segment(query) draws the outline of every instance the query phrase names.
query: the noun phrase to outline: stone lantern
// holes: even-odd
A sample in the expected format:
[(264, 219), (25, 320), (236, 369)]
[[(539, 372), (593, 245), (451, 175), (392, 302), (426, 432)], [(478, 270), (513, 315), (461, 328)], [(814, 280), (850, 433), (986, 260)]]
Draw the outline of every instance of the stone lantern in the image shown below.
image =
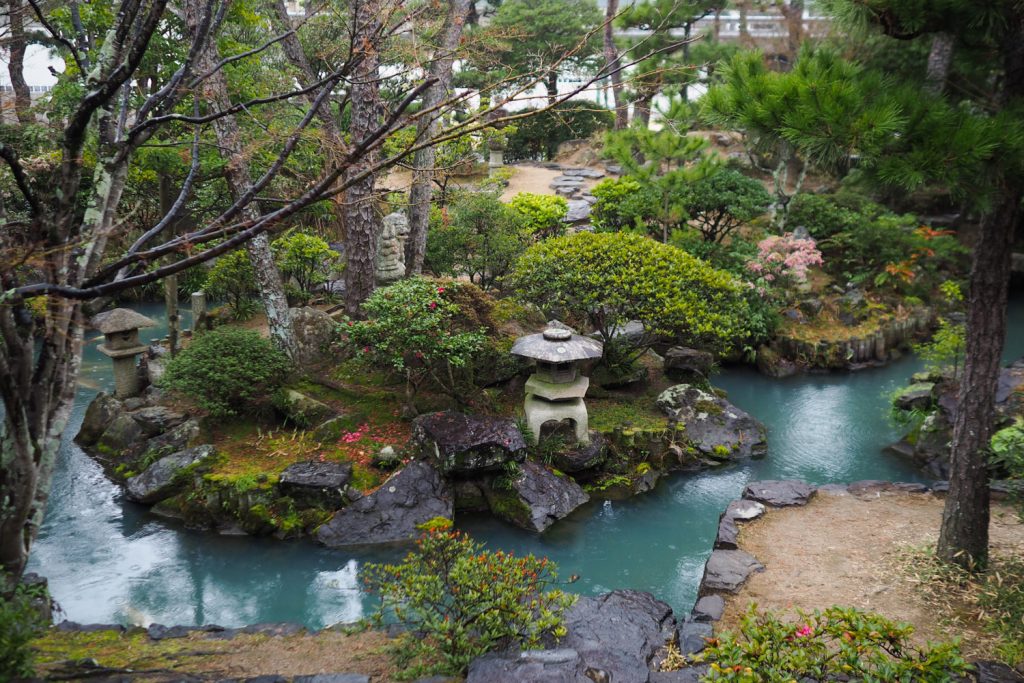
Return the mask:
[(147, 346), (139, 341), (139, 329), (145, 327), (155, 327), (157, 322), (130, 309), (118, 308), (107, 313), (96, 316), (93, 320), (93, 324), (105, 337), (104, 343), (98, 344), (98, 350), (112, 359), (113, 365), (116, 397), (123, 399), (138, 395), (140, 388), (136, 357), (147, 350)]
[(518, 338), (511, 349), (512, 354), (536, 360), (536, 372), (530, 376), (525, 386), (526, 396), (524, 406), (527, 422), (535, 444), (539, 441), (542, 425), (547, 421), (568, 419), (573, 422), (577, 439), (581, 444), (589, 443), (588, 416), (583, 399), (589, 386), (589, 378), (579, 374), (579, 361), (601, 357), (603, 349), (601, 343), (588, 337), (577, 335), (566, 329), (551, 327), (541, 333)]

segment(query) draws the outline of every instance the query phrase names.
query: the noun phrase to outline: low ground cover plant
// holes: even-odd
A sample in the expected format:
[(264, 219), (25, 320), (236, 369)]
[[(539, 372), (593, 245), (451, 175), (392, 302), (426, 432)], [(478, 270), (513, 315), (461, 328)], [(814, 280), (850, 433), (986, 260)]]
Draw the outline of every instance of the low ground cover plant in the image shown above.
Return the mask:
[(799, 612), (795, 621), (769, 611), (759, 611), (753, 604), (742, 619), (738, 632), (727, 631), (708, 641), (708, 646), (695, 660), (710, 663), (710, 670), (703, 680), (743, 683), (784, 683), (806, 679), (938, 683), (953, 680), (967, 671), (967, 665), (954, 642), (917, 648), (909, 643), (913, 628), (855, 608), (833, 607), (810, 614)]

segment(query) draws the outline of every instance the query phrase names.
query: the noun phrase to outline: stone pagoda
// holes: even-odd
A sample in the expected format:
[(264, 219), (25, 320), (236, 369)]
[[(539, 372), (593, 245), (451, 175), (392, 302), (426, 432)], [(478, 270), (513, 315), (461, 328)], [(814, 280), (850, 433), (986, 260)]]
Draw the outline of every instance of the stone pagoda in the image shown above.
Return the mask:
[(157, 326), (155, 321), (132, 310), (124, 308), (118, 308), (94, 317), (92, 323), (104, 336), (104, 343), (98, 344), (98, 350), (112, 359), (116, 398), (122, 399), (139, 395), (140, 383), (136, 357), (145, 352), (148, 347), (139, 341), (139, 328)]
[(536, 372), (530, 376), (525, 386), (526, 396), (524, 406), (527, 421), (534, 443), (539, 442), (542, 426), (549, 421), (572, 420), (577, 440), (583, 444), (589, 443), (588, 416), (583, 399), (589, 386), (589, 378), (580, 374), (579, 361), (601, 357), (603, 350), (602, 344), (594, 339), (575, 334), (564, 328), (550, 327), (541, 333), (518, 338), (511, 349), (512, 354), (536, 360)]

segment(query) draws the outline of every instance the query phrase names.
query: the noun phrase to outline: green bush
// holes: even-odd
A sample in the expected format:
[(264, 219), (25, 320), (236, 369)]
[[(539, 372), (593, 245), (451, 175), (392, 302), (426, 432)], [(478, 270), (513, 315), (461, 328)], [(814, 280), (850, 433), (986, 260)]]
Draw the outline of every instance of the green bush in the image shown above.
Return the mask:
[(519, 214), (500, 201), (496, 192), (465, 192), (457, 195), (448, 210), (440, 214), (428, 233), (425, 261), (427, 268), (436, 275), (456, 277), (467, 274), (471, 281), (486, 289), (493, 288), (501, 277), (505, 275), (528, 244), (529, 238)]
[(408, 384), (406, 403), (408, 409), (413, 409), (412, 400), (419, 387), (428, 380), (435, 382), (440, 388), (454, 398), (461, 400), (457, 371), (470, 365), (475, 354), (483, 348), (488, 338), (482, 331), (458, 329), (457, 319), (461, 312), (460, 306), (453, 300), (462, 285), (453, 281), (441, 281), (418, 277), (403, 280), (374, 292), (363, 305), (367, 321), (347, 321), (346, 338), (363, 362), (405, 374)]
[[(504, 154), (506, 162), (511, 163), (524, 160), (547, 161), (554, 157), (560, 144), (572, 140), (589, 138), (597, 132), (611, 127), (614, 122), (614, 112), (592, 103), (568, 101), (519, 120), (514, 133), (509, 137)], [(528, 109), (520, 113), (532, 111)]]
[(825, 195), (806, 193), (800, 193), (793, 197), (787, 207), (787, 225), (793, 227), (804, 226), (813, 238), (819, 240), (827, 238), (841, 232), (854, 231), (864, 220), (868, 220), (884, 212), (883, 208), (865, 200), (859, 210), (850, 207), (837, 199), (836, 195)]
[[(430, 530), (417, 541), (417, 548), (398, 565), (367, 564), (361, 572), (368, 588), (381, 597), (380, 617), (393, 615), (410, 629), (400, 646), (407, 658), (420, 661), (419, 674), (461, 675), (472, 660), (489, 651), (516, 645), (525, 648), (538, 648), (544, 635), (559, 637), (565, 633), (561, 614), (576, 599), (558, 589), (550, 590), (557, 577), (555, 564), (530, 556), (518, 558), (510, 553), (488, 551), (464, 534), (447, 530), (446, 525), (431, 525)], [(433, 672), (423, 665), (434, 662)]]
[(535, 238), (545, 238), (559, 235), (565, 230), (563, 221), (568, 211), (568, 201), (561, 196), (524, 193), (517, 193), (508, 205), (519, 218), (522, 228), (526, 233)]
[(326, 241), (316, 236), (300, 232), (292, 232), (272, 242), (272, 249), (276, 263), (283, 277), (293, 279), (298, 289), (300, 297), (305, 300), (311, 298), (315, 287), (326, 282), (334, 267), (340, 254), (332, 250)]
[(695, 181), (685, 187), (683, 205), (691, 223), (698, 229), (706, 242), (719, 243), (739, 226), (765, 213), (773, 203), (771, 196), (761, 183), (734, 170), (718, 169), (710, 175)]
[(217, 418), (248, 412), (262, 399), (270, 395), (282, 385), (290, 369), (288, 358), (255, 331), (229, 327), (221, 327), (194, 337), (193, 342), (169, 362), (165, 373), (160, 382), (161, 386), (186, 394), (195, 400), (198, 405)]
[(655, 196), (643, 188), (640, 182), (627, 176), (617, 179), (604, 179), (593, 188), (592, 193), (597, 200), (592, 209), (591, 222), (595, 229), (606, 232), (616, 232), (624, 230), (637, 230), (643, 233), (648, 232), (648, 224), (652, 222), (657, 214), (657, 201)]
[(892, 622), (881, 616), (851, 608), (834, 607), (811, 614), (800, 613), (797, 621), (784, 620), (771, 612), (758, 613), (753, 604), (741, 621), (739, 633), (726, 632), (709, 641), (709, 645), (695, 660), (710, 663), (710, 670), (703, 680), (745, 683), (779, 683), (808, 678), (816, 680), (909, 681), (924, 683), (951, 681), (966, 673), (967, 665), (955, 644), (938, 644), (918, 649), (908, 641), (914, 630), (911, 626)]
[(255, 279), (255, 273), (246, 250), (240, 249), (220, 256), (208, 273), (205, 286), (206, 293), (215, 299), (222, 300), (226, 302), (236, 320), (242, 320), (250, 317), (256, 310), (255, 298), (257, 294), (257, 287)]
[(593, 233), (584, 232), (541, 242), (529, 248), (517, 264), (509, 280), (518, 297), (541, 308), (546, 314), (562, 316), (577, 326), (597, 330), (605, 342), (609, 341), (615, 328), (631, 320), (643, 322), (650, 336), (649, 343), (657, 337), (668, 337), (683, 345), (725, 352), (731, 350), (746, 339), (749, 333), (746, 323), (748, 311), (740, 283), (732, 276), (676, 248), (639, 235), (627, 233)]
[[(1024, 479), (1024, 418), (1018, 417), (1013, 424), (998, 431), (991, 437), (991, 462), (1002, 469), (1006, 475), (1013, 479)], [(1024, 619), (1020, 624), (1024, 629)]]
[(31, 641), (46, 625), (42, 617), (33, 604), (33, 595), (23, 586), (19, 586), (11, 599), (0, 599), (0, 683), (34, 676), (34, 653), (30, 645)]

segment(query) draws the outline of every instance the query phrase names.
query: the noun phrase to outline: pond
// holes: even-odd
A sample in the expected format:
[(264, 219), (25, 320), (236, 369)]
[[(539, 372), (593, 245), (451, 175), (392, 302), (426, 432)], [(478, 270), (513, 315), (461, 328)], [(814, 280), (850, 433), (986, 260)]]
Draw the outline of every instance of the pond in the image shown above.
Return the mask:
[[(87, 346), (76, 405), (55, 473), (49, 509), (28, 569), (47, 576), (53, 593), (69, 619), (83, 623), (94, 622), (239, 625), (275, 621), (299, 622), (314, 628), (359, 618), (374, 606), (358, 585), (359, 563), (394, 558), (394, 554), (328, 550), (308, 542), (220, 536), (188, 530), (149, 515), (147, 509), (124, 500), (118, 487), (105, 478), (100, 467), (71, 441), (95, 392), (112, 386), (110, 361), (95, 350), (95, 341)], [(886, 367), (849, 374), (812, 375), (776, 380), (746, 369), (729, 369), (714, 377), (714, 383), (728, 391), (730, 400), (768, 425), (770, 454), (764, 459), (694, 475), (678, 475), (664, 479), (653, 492), (625, 501), (592, 502), (539, 537), (482, 516), (460, 518), (458, 525), (491, 548), (546, 555), (559, 564), (561, 576), (580, 575), (572, 590), (590, 595), (618, 588), (648, 590), (681, 612), (691, 608), (720, 513), (751, 479), (800, 478), (816, 484), (872, 479), (924, 481), (915, 466), (881, 450), (900, 436), (887, 419), (887, 396), (919, 369), (920, 363), (910, 355)], [(1012, 301), (1005, 360), (1024, 356), (1024, 298)], [(161, 307), (141, 306), (139, 311), (160, 321)], [(163, 334), (162, 328), (142, 332), (150, 339)]]

